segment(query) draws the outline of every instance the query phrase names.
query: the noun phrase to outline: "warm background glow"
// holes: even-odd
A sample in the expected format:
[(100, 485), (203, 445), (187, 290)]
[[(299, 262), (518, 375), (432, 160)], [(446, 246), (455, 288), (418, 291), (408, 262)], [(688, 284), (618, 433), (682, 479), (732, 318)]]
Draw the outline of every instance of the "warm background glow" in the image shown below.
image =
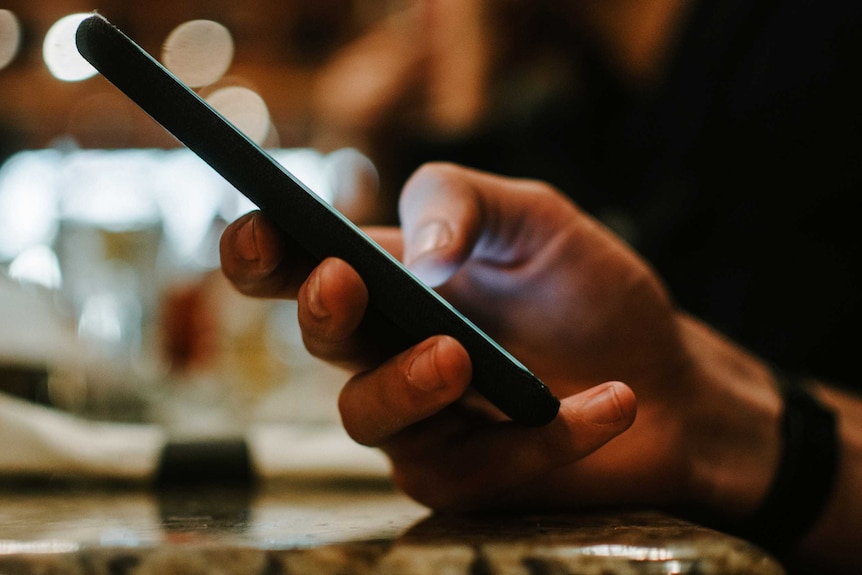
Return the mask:
[[(239, 86), (255, 91), (266, 104), (271, 126), (267, 127), (266, 141), (293, 148), (309, 145), (311, 94), (316, 75), (333, 52), (391, 9), (388, 4), (369, 0), (256, 0), (252, 2), (225, 2), (206, 0), (130, 2), (126, 0), (103, 0), (95, 4), (89, 0), (10, 0), (0, 3), (0, 130), (9, 129), (6, 148), (31, 149), (55, 145), (59, 140), (70, 140), (84, 148), (173, 148), (179, 144), (149, 117), (131, 104), (99, 75), (78, 81), (58, 82), (42, 52), (50, 28), (71, 14), (91, 12), (94, 8), (129, 35), (148, 52), (191, 85), (207, 94), (228, 86)], [(74, 61), (75, 52), (67, 52), (65, 56)]]

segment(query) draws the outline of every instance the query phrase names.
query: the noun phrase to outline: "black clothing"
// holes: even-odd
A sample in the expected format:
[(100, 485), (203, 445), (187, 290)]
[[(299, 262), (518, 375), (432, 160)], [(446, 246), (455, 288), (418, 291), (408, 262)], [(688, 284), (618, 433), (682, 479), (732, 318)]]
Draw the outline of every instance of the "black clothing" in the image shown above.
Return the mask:
[(554, 184), (613, 227), (622, 221), (621, 233), (660, 272), (679, 306), (713, 325), (750, 350), (788, 370), (852, 385), (858, 379), (855, 349), (862, 320), (862, 278), (854, 270), (861, 261), (862, 240), (856, 226), (862, 209), (862, 54), (862, 4), (852, 0), (701, 0), (690, 15), (663, 83), (648, 94), (628, 91), (594, 60), (584, 71), (584, 84), (577, 98), (551, 103), (519, 125), (498, 124), (460, 144), (414, 146), (409, 169), (426, 160), (449, 160), (507, 175), (538, 178)]

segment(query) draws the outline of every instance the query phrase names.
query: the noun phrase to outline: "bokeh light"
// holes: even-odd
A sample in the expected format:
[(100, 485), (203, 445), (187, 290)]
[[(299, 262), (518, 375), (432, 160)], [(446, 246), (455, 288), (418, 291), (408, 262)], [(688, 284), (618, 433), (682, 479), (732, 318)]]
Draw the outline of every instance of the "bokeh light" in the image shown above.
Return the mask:
[(14, 13), (6, 9), (0, 9), (0, 69), (4, 68), (14, 59), (18, 52), (20, 44), (21, 34), (20, 25)]
[(220, 23), (210, 20), (192, 20), (180, 25), (171, 32), (164, 43), (162, 51), (162, 63), (176, 76), (190, 87), (202, 87), (216, 82), (226, 73), (232, 62), (234, 50), (234, 44), (229, 30)]
[(147, 228), (159, 220), (158, 206), (151, 193), (154, 182), (154, 159), (149, 150), (80, 150), (65, 157), (57, 173), (63, 189), (59, 201), (60, 216), (66, 220), (114, 231)]
[(210, 105), (250, 139), (260, 145), (265, 141), (271, 127), (269, 111), (262, 97), (251, 89), (239, 86), (229, 86), (216, 90), (207, 96), (206, 100)]
[(25, 250), (16, 257), (11, 263), (8, 270), (9, 276), (17, 281), (39, 285), (51, 289), (58, 289), (61, 284), (61, 272), (59, 262), (56, 255), (48, 245), (35, 245)]
[(62, 159), (62, 154), (54, 150), (20, 151), (6, 161), (0, 168), (0, 261), (9, 261), (26, 249), (35, 245), (46, 245), (50, 243), (56, 230), (58, 174), (58, 167)]
[(46, 34), (43, 44), (43, 58), (51, 74), (57, 79), (70, 82), (84, 80), (93, 76), (98, 72), (80, 54), (76, 48), (75, 35), (79, 24), (92, 14), (86, 13), (77, 13), (65, 16), (53, 24)]

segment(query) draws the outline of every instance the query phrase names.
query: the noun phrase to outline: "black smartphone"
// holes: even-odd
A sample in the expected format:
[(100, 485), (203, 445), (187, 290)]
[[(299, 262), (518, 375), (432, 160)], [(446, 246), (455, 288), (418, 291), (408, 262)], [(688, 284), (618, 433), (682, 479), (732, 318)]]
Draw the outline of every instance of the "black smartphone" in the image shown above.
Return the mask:
[(370, 300), (367, 314), (397, 348), (405, 349), (432, 335), (445, 334), (456, 338), (468, 351), (473, 369), (472, 385), (486, 398), (514, 421), (533, 426), (548, 424), (558, 413), (559, 401), (542, 382), (515, 358), (414, 275), (350, 221), (318, 196), (212, 108), (194, 92), (101, 15), (93, 14), (80, 24), (76, 33), (77, 50), (106, 78), (261, 209), (289, 238), (318, 260), (333, 256), (343, 259), (355, 268), (367, 285)]

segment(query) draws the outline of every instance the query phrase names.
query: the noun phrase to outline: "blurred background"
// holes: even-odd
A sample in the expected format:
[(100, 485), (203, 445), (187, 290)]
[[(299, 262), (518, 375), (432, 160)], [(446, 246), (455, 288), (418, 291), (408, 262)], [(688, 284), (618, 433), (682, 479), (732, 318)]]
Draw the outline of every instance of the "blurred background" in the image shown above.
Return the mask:
[[(123, 0), (109, 0), (97, 3), (77, 0), (21, 0), (4, 2), (3, 46), (3, 74), (0, 90), (3, 119), (22, 148), (47, 147), (59, 137), (73, 137), (83, 148), (173, 147), (173, 140), (102, 80), (61, 82), (46, 64), (43, 44), (50, 28), (64, 16), (96, 9), (138, 42), (146, 50), (160, 59), (168, 36), (179, 26), (191, 20), (207, 19), (226, 27), (234, 50), (226, 78), (211, 77), (212, 82), (250, 86), (266, 101), (282, 144), (289, 147), (306, 143), (309, 130), (310, 89), (317, 67), (339, 46), (387, 10), (386, 3), (347, 0), (293, 1), (259, 0), (243, 3), (212, 0), (127, 2)], [(11, 32), (13, 18), (17, 23), (17, 32)]]
[[(443, 141), (446, 146), (503, 116), (511, 124), (535, 114), (539, 104), (572, 92), (579, 65), (573, 56), (582, 39), (572, 32), (572, 10), (545, 0), (529, 3), (518, 0), (296, 0), (253, 0), (242, 3), (214, 0), (128, 2), (121, 0), (104, 0), (95, 8), (206, 97), (227, 87), (245, 88), (260, 96), (268, 114), (267, 130), (253, 136), (268, 147), (312, 147), (326, 153), (350, 145), (392, 169), (383, 176), (390, 200), (412, 165), (406, 152)], [(14, 150), (50, 147), (67, 140), (82, 148), (171, 148), (176, 142), (99, 76), (92, 78), (84, 72), (64, 71), (64, 51), (56, 46), (58, 36), (46, 39), (51, 28), (67, 15), (92, 11), (95, 4), (86, 0), (15, 0), (2, 3), (0, 22), (0, 124), (3, 128), (2, 149), (6, 156)], [(196, 20), (208, 20), (213, 25), (183, 30), (183, 25)], [(393, 212), (382, 205), (380, 217), (393, 217)], [(223, 92), (215, 99), (225, 101)]]
[(302, 348), (291, 302), (260, 302), (236, 295), (219, 274), (217, 242), (224, 225), (254, 207), (78, 57), (72, 39), (78, 22), (95, 8), (344, 214), (359, 224), (396, 222), (396, 197), (407, 176), (426, 159), (449, 159), (508, 173), (555, 179), (535, 163), (542, 155), (501, 148), (500, 126), (513, 135), (576, 88), (578, 64), (572, 57), (573, 39), (551, 3), (526, 4), (516, 0), (347, 0), (153, 1), (19, 0), (0, 4), (0, 385), (0, 390), (88, 417), (129, 421), (155, 421), (186, 434), (220, 433), (261, 419), (326, 424), (336, 420), (335, 397), (345, 375), (308, 357)]

